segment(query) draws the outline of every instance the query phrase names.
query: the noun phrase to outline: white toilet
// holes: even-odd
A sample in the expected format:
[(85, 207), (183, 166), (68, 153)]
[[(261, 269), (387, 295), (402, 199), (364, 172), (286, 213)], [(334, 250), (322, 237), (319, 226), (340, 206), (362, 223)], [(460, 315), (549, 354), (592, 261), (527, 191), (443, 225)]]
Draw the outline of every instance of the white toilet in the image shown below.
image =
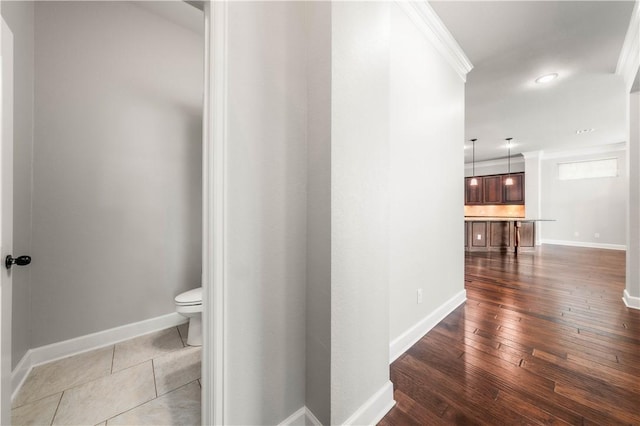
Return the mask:
[(202, 287), (199, 287), (180, 294), (175, 297), (176, 311), (177, 312), (182, 315), (189, 318), (188, 334), (187, 339), (187, 344), (191, 346), (202, 346)]

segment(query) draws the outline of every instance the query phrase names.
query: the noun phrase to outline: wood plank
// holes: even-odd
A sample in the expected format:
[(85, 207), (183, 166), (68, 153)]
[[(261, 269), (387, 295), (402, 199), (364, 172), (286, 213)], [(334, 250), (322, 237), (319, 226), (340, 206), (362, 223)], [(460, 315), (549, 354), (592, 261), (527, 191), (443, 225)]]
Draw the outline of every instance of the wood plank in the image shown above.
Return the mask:
[(396, 367), (407, 375), (414, 378), (418, 377), (417, 383), (423, 387), (428, 386), (437, 388), (438, 392), (447, 403), (468, 418), (475, 422), (490, 424), (497, 424), (504, 421), (510, 424), (523, 423), (523, 417), (508, 407), (493, 403), (495, 398), (493, 391), (489, 394), (482, 391), (473, 383), (469, 386), (449, 375), (442, 372), (428, 364), (422, 362), (411, 356), (407, 356)]
[[(543, 246), (519, 254), (488, 252), (467, 252), (465, 256), (465, 285), (468, 300), (439, 323), (391, 366), (391, 376), (399, 403), (379, 424), (640, 424), (640, 311), (626, 308), (621, 299), (625, 283), (625, 253), (620, 251), (558, 246)], [(484, 237), (490, 237), (490, 229), (485, 229)]]
[(443, 417), (442, 416), (449, 407), (445, 403), (440, 415), (433, 411), (425, 409), (421, 404), (415, 401), (401, 391), (395, 391), (394, 398), (396, 401), (396, 407), (420, 425), (446, 425), (451, 424)]

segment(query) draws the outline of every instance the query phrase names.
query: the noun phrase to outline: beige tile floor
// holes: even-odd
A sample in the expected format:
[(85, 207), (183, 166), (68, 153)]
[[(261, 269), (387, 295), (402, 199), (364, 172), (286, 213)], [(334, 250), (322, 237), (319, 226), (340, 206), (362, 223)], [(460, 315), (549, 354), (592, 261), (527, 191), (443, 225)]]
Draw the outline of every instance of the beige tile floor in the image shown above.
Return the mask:
[(12, 425), (98, 425), (102, 426), (119, 425), (200, 425), (200, 396), (201, 348), (186, 346), (187, 323), (96, 350), (34, 367), (12, 403)]

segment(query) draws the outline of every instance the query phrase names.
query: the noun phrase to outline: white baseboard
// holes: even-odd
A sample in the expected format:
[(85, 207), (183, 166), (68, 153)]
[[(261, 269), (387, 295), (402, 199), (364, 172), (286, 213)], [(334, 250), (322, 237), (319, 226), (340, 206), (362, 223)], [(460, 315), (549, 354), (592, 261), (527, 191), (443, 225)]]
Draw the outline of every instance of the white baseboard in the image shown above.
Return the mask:
[(31, 369), (37, 365), (107, 346), (145, 334), (185, 323), (188, 319), (176, 312), (169, 314), (82, 336), (64, 341), (30, 349), (25, 354), (12, 372), (12, 399), (16, 395)]
[(571, 246), (576, 247), (597, 248), (601, 249), (622, 250), (626, 250), (626, 245), (612, 244), (604, 243), (582, 242), (575, 241), (561, 240), (541, 239), (541, 244), (558, 245)]
[(305, 406), (295, 412), (282, 422), (277, 425), (279, 426), (323, 426), (320, 422), (310, 410)]
[[(393, 397), (393, 386), (392, 382), (388, 381), (384, 385), (357, 410), (343, 425), (374, 425), (378, 423), (395, 404)], [(306, 406), (301, 408), (277, 425), (279, 426), (322, 426), (322, 424)]]
[(344, 426), (353, 425), (375, 425), (392, 409), (396, 402), (393, 398), (393, 385), (391, 381), (387, 381), (384, 385), (347, 419), (343, 424)]
[(640, 297), (631, 296), (628, 292), (626, 288), (623, 293), (623, 298), (622, 298), (625, 304), (628, 308), (639, 309), (640, 309)]
[(12, 395), (11, 399), (13, 400), (19, 390), (26, 379), (27, 376), (33, 367), (32, 356), (32, 350), (28, 350), (13, 370), (11, 377)]
[(323, 426), (322, 424), (317, 418), (310, 410), (305, 407), (305, 425), (308, 426)]
[(389, 362), (390, 364), (417, 342), (436, 325), (466, 300), (466, 290), (462, 290), (426, 317), (407, 330), (389, 344)]

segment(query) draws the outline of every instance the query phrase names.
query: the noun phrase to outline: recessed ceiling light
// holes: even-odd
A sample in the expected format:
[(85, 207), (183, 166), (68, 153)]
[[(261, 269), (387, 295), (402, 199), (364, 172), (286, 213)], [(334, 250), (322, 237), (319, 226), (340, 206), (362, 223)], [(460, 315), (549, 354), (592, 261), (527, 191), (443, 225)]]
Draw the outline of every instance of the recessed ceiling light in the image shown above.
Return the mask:
[(559, 74), (555, 73), (551, 73), (553, 74), (549, 74), (538, 77), (535, 81), (537, 83), (547, 83), (557, 78)]
[(586, 129), (578, 130), (577, 129), (576, 134), (590, 133), (594, 131), (596, 129), (591, 128), (590, 129)]

